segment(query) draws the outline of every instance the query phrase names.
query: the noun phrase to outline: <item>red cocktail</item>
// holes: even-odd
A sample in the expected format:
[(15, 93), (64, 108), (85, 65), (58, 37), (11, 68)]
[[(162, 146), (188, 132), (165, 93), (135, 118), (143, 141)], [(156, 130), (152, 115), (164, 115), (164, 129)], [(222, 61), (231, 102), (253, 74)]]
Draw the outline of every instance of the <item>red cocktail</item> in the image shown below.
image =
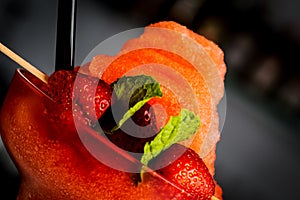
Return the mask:
[[(52, 101), (43, 90), (45, 84), (25, 70), (18, 69), (16, 72), (12, 81), (1, 112), (1, 129), (3, 141), (21, 176), (21, 185), (18, 199), (129, 199), (171, 199), (180, 197), (181, 191), (173, 185), (154, 173), (148, 173), (142, 183), (136, 186), (135, 178), (136, 174), (127, 172), (119, 171), (109, 167), (95, 159), (85, 148), (82, 144), (75, 130), (67, 128), (59, 131), (50, 123), (45, 112), (45, 101)], [(105, 145), (101, 139), (96, 141), (100, 145)], [(137, 164), (132, 160), (127, 163)], [(69, 140), (59, 139), (65, 137)]]

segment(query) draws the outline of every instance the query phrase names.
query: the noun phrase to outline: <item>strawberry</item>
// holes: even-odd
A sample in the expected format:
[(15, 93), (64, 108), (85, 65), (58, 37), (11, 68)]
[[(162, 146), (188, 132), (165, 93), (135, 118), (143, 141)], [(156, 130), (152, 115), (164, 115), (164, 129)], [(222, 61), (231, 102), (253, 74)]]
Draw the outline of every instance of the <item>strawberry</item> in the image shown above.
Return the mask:
[[(50, 120), (62, 125), (74, 125), (74, 117), (78, 122), (90, 125), (96, 122), (108, 108), (111, 102), (111, 90), (110, 86), (103, 81), (97, 78), (88, 76), (77, 72), (72, 70), (62, 70), (54, 72), (49, 78), (48, 81), (47, 95), (55, 102), (46, 104), (47, 113), (50, 118)], [(94, 93), (92, 90), (93, 87), (97, 87)], [(92, 116), (96, 116), (97, 120)], [(74, 85), (75, 80), (76, 80), (76, 84)]]
[(81, 107), (83, 112), (88, 119), (90, 119), (90, 120), (92, 124), (97, 122), (98, 120), (110, 106), (111, 102), (112, 90), (109, 84), (100, 79), (86, 75), (78, 73), (78, 75), (75, 83), (74, 90), (75, 99)]
[[(165, 178), (177, 186), (183, 189), (187, 193), (184, 193), (185, 197), (184, 199), (193, 200), (210, 200), (214, 193), (215, 188), (215, 184), (213, 178), (205, 164), (196, 152), (191, 149), (178, 144), (173, 144), (172, 146), (163, 152), (157, 157), (150, 161), (149, 166), (153, 168), (153, 169), (157, 169), (157, 173), (161, 174)], [(171, 161), (172, 157), (176, 161)]]
[[(110, 140), (112, 142), (119, 147), (127, 151), (137, 153), (143, 153), (144, 146), (146, 142), (153, 140), (153, 139), (158, 131), (154, 114), (154, 112), (150, 108), (152, 107), (146, 103), (142, 108), (137, 111), (129, 120), (125, 122), (121, 128), (117, 130), (112, 133), (107, 133), (106, 135)], [(114, 120), (110, 109), (110, 112), (107, 112), (104, 117), (100, 119), (100, 125), (105, 129), (114, 127), (117, 123), (111, 123), (115, 121)]]

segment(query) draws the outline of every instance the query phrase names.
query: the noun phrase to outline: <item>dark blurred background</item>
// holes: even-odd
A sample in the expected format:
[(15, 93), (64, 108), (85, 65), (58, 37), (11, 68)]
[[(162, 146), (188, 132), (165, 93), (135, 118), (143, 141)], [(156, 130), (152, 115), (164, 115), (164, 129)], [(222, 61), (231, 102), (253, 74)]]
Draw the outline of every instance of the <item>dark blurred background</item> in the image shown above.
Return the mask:
[[(242, 1), (234, 0), (125, 0), (121, 1), (105, 0), (78, 0), (77, 12), (76, 52), (75, 63), (79, 66), (87, 54), (99, 43), (109, 37), (122, 31), (143, 26), (162, 20), (173, 20), (182, 24), (216, 42), (225, 51), (225, 61), (228, 67), (228, 71), (225, 82), (226, 87), (227, 107), (226, 119), (222, 133), (222, 139), (218, 146), (216, 166), (216, 179), (223, 188), (225, 200), (254, 200), (267, 199), (278, 200), (293, 198), (299, 198), (300, 160), (300, 71), (299, 63), (300, 43), (300, 0), (246, 0)], [(54, 71), (57, 7), (57, 0), (0, 0), (0, 41), (46, 73), (50, 74)], [(0, 199), (15, 199), (19, 184), (19, 177), (0, 140)], [(20, 67), (0, 53), (0, 103), (2, 103), (15, 69)]]

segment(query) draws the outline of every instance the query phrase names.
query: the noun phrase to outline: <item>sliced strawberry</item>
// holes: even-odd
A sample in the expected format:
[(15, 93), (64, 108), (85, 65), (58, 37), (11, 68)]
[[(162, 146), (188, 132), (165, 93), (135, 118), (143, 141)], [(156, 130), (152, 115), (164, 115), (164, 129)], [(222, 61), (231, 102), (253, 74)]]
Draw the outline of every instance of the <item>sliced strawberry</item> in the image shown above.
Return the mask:
[[(157, 173), (161, 174), (165, 178), (184, 190), (187, 194), (185, 199), (192, 200), (196, 199), (199, 200), (210, 200), (214, 193), (215, 189), (215, 184), (213, 178), (205, 164), (202, 160), (197, 153), (196, 153), (191, 149), (178, 144), (174, 144), (169, 148), (151, 161), (148, 165), (154, 169), (157, 169)], [(172, 159), (178, 157), (175, 161), (171, 161)]]
[(111, 103), (112, 90), (110, 86), (102, 80), (101, 80), (97, 78), (82, 74), (78, 73), (77, 79), (75, 83), (74, 90), (75, 100), (79, 103), (81, 107), (83, 112), (87, 118), (91, 120), (91, 123), (94, 123), (98, 121), (98, 120), (109, 107), (110, 107)]

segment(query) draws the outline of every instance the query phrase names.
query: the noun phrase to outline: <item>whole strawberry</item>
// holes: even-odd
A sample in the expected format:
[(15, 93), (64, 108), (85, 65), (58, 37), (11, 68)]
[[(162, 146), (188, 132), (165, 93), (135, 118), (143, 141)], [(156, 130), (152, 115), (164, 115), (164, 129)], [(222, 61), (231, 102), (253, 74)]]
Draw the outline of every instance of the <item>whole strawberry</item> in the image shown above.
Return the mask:
[(108, 108), (111, 102), (111, 90), (110, 86), (103, 81), (97, 78), (88, 76), (77, 72), (72, 70), (62, 70), (54, 72), (49, 78), (48, 81), (47, 95), (54, 101), (46, 104), (47, 112), (50, 120), (58, 124), (63, 125), (74, 125), (74, 118), (77, 122), (84, 123), (90, 125), (98, 120)]
[[(181, 188), (185, 191), (184, 195), (184, 199), (191, 200), (210, 200), (214, 193), (215, 189), (215, 184), (213, 178), (205, 164), (202, 160), (197, 153), (190, 149), (178, 144), (173, 144), (173, 145), (151, 161), (148, 165), (154, 169), (157, 169), (157, 173), (161, 174), (165, 178), (176, 185)], [(172, 159), (176, 161), (171, 161)]]
[(85, 116), (87, 118), (90, 120), (90, 125), (95, 124), (98, 120), (110, 106), (111, 102), (112, 90), (109, 84), (100, 79), (83, 74), (78, 73), (75, 83), (74, 88), (74, 98), (79, 105), (80, 105)]

